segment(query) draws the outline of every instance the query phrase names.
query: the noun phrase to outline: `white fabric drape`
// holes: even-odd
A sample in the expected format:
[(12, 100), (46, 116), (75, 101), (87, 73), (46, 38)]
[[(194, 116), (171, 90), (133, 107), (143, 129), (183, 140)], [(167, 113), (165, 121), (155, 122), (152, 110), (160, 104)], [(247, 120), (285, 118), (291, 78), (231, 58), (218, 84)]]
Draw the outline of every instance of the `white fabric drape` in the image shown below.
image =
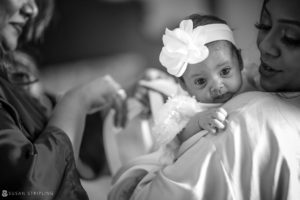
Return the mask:
[[(114, 199), (148, 200), (177, 200), (188, 199), (192, 200), (213, 199), (231, 199), (236, 200), (251, 199), (255, 200), (276, 199), (300, 199), (300, 95), (282, 95), (258, 92), (249, 92), (237, 96), (223, 106), (228, 112), (229, 117), (226, 130), (216, 135), (198, 133), (181, 145), (177, 158), (175, 162), (164, 165), (152, 159), (152, 163), (145, 159), (123, 168), (118, 177), (116, 182), (111, 191), (109, 198)], [(134, 170), (144, 170), (145, 173), (134, 174)], [(127, 190), (122, 186), (126, 181)], [(124, 194), (118, 196), (114, 194)]]

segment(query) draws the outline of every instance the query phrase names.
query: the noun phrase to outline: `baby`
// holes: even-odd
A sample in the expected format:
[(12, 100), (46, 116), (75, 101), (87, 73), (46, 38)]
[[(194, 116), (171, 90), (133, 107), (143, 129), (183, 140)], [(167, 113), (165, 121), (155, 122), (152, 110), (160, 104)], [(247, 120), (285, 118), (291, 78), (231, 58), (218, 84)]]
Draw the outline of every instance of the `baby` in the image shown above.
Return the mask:
[(226, 22), (214, 16), (193, 14), (188, 19), (182, 21), (179, 27), (171, 31), (167, 29), (163, 39), (164, 47), (163, 47), (159, 58), (162, 65), (166, 68), (168, 73), (176, 77), (181, 87), (184, 91), (169, 99), (166, 104), (162, 107), (159, 117), (154, 124), (153, 131), (154, 137), (159, 145), (168, 144), (178, 133), (178, 138), (182, 142), (201, 130), (207, 130), (208, 132), (215, 133), (220, 129), (224, 129), (226, 125), (225, 121), (228, 113), (220, 106), (239, 93), (242, 85), (242, 74), (243, 64), (240, 52), (235, 43), (232, 32)]

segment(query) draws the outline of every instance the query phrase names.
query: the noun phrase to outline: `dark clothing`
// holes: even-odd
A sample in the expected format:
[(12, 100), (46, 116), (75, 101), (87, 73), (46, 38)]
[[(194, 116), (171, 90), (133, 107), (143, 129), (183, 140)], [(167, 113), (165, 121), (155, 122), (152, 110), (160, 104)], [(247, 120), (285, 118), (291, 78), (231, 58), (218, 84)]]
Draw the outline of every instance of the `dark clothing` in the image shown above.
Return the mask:
[(74, 157), (71, 142), (65, 133), (57, 127), (46, 127), (47, 122), (47, 118), (41, 105), (34, 99), (21, 90), (9, 83), (4, 73), (0, 71), (0, 192), (7, 194), (9, 198), (13, 196), (17, 199), (60, 199), (81, 200), (88, 199), (87, 195), (81, 185), (75, 165)]

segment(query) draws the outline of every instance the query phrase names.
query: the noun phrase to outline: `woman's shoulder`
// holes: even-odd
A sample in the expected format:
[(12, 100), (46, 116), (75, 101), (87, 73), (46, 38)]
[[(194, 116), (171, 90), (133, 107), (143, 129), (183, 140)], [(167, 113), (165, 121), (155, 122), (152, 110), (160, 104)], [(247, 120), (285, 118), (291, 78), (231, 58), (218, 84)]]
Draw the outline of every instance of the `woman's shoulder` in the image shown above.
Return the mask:
[(224, 109), (232, 116), (238, 116), (238, 118), (248, 118), (246, 117), (263, 119), (271, 122), (275, 119), (282, 121), (287, 121), (292, 124), (297, 124), (300, 117), (300, 103), (294, 104), (290, 99), (282, 97), (276, 93), (264, 92), (255, 91), (251, 92), (246, 92), (239, 95), (235, 97), (229, 101), (224, 105)]
[(274, 95), (276, 94), (266, 92), (258, 91), (248, 91), (250, 92), (245, 92), (238, 95), (234, 97), (223, 105), (224, 108), (229, 110), (233, 110), (240, 109), (251, 106), (259, 106), (264, 104), (268, 102), (270, 103), (271, 102), (278, 101), (278, 96)]

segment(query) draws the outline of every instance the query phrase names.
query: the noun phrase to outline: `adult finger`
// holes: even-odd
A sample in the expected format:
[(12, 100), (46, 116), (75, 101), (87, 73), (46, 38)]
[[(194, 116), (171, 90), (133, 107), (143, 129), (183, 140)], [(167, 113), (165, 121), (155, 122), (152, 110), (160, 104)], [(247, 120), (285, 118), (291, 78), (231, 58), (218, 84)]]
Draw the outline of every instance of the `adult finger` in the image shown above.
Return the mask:
[(127, 115), (128, 111), (127, 104), (127, 100), (126, 102), (127, 97), (126, 93), (123, 89), (119, 89), (121, 90), (118, 90), (117, 94), (114, 99), (114, 103), (113, 108), (116, 110), (114, 120), (115, 126), (120, 127), (125, 127), (127, 120)]
[(108, 84), (109, 85), (114, 88), (117, 93), (119, 90), (123, 90), (122, 89), (119, 83), (113, 79), (110, 75), (105, 75), (103, 79), (103, 80), (107, 82)]

